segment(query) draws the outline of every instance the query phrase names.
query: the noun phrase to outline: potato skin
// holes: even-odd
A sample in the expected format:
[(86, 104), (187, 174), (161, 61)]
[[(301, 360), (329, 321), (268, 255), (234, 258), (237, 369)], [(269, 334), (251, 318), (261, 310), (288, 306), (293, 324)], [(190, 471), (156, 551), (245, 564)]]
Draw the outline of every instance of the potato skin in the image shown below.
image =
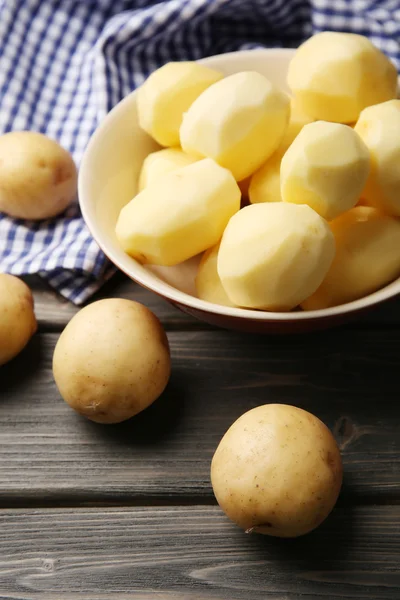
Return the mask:
[(215, 495), (220, 506), (231, 520), (247, 531), (280, 537), (296, 537), (307, 533), (318, 526), (330, 513), (336, 502), (342, 484), (342, 464), (339, 449), (329, 429), (315, 416), (299, 408), (281, 404), (269, 404), (252, 409), (240, 417), (228, 430), (222, 439), (213, 457), (211, 468), (211, 479)]
[(147, 308), (139, 303), (124, 299), (105, 299), (90, 304), (74, 316), (62, 333), (57, 343), (53, 358), (53, 372), (56, 383), (63, 399), (76, 411), (89, 419), (99, 423), (117, 423), (132, 417), (146, 408), (160, 396), (167, 384), (170, 374), (170, 355), (167, 337), (157, 317)]
[(5, 364), (21, 352), (37, 329), (37, 324), (34, 312), (34, 305), (32, 293), (29, 288), (23, 281), (16, 277), (8, 274), (0, 274), (0, 365)]
[(77, 182), (77, 171), (73, 160), (69, 153), (56, 142), (42, 134), (26, 131), (8, 133), (0, 136), (0, 211), (15, 218), (38, 220), (52, 217), (62, 212), (76, 198)]

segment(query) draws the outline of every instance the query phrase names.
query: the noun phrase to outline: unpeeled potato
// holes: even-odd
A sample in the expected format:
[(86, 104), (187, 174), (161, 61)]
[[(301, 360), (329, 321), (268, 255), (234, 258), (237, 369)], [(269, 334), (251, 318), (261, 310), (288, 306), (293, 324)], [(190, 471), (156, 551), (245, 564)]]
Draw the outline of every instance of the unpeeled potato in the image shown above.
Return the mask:
[(37, 324), (34, 312), (34, 305), (32, 293), (27, 285), (18, 278), (8, 274), (0, 274), (0, 365), (5, 364), (17, 355), (26, 345), (37, 329)]
[(158, 319), (148, 308), (136, 302), (124, 299), (105, 299), (93, 303), (84, 308), (73, 317), (60, 336), (55, 349), (53, 359), (53, 371), (55, 380), (62, 397), (74, 410), (91, 420), (100, 423), (116, 423), (129, 419), (149, 406), (160, 396), (167, 384), (170, 374), (170, 355), (167, 337)]
[(280, 537), (295, 537), (308, 533), (323, 522), (335, 505), (342, 484), (342, 465), (339, 449), (331, 432), (317, 417), (297, 407), (280, 404), (269, 404), (252, 409), (241, 416), (227, 431), (216, 449), (211, 466), (211, 479), (214, 492), (219, 505), (229, 518), (246, 531)]
[(70, 203), (75, 199), (77, 188), (77, 171), (71, 155), (56, 142), (42, 134), (26, 131), (8, 133), (0, 136), (0, 210), (10, 216), (15, 218), (39, 220), (53, 217), (65, 210)]

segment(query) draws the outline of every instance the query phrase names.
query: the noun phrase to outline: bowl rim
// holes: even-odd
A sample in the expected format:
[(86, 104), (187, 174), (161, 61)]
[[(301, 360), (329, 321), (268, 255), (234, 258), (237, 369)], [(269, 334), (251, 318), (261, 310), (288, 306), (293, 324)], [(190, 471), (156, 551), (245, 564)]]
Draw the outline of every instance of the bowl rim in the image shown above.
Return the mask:
[[(131, 279), (143, 287), (169, 301), (197, 311), (238, 319), (245, 319), (253, 321), (265, 322), (294, 321), (315, 321), (337, 317), (371, 308), (388, 300), (394, 298), (400, 294), (400, 280), (398, 289), (393, 289), (393, 282), (370, 294), (354, 301), (328, 308), (305, 311), (277, 312), (219, 305), (198, 298), (180, 290), (158, 278), (149, 282), (147, 276), (143, 275), (141, 271), (135, 272), (136, 261), (131, 257), (133, 269), (129, 270), (124, 266), (103, 234), (96, 224), (96, 218), (85, 200), (86, 195), (84, 191), (89, 169), (90, 156), (104, 132), (118, 115), (124, 105), (130, 103), (137, 93), (134, 89), (115, 105), (103, 118), (92, 135), (85, 149), (81, 162), (78, 177), (78, 200), (83, 218), (90, 233), (104, 254), (114, 265)], [(215, 59), (230, 61), (234, 60), (238, 55), (247, 56), (258, 54), (261, 58), (268, 55), (269, 60), (275, 54), (293, 54), (295, 50), (291, 48), (258, 48), (236, 51), (207, 57), (198, 60), (201, 64), (213, 63)]]

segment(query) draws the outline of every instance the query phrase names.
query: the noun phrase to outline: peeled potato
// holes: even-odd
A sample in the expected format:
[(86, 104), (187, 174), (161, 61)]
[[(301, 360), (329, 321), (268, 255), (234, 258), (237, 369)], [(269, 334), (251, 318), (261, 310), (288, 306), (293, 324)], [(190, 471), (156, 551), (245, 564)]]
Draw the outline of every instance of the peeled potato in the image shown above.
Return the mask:
[(291, 98), (291, 107), (290, 120), (283, 139), (278, 148), (266, 162), (252, 175), (248, 191), (250, 203), (271, 202), (281, 201), (280, 182), (280, 169), (282, 157), (304, 126), (313, 120), (301, 111), (295, 101)]
[(284, 135), (289, 118), (290, 106), (288, 97), (259, 73), (249, 71), (235, 74), (225, 78), (206, 90), (192, 105), (184, 116), (180, 132), (181, 145), (184, 151), (198, 157), (209, 157), (231, 171), (236, 180), (240, 181), (253, 173), (278, 147)]
[(91, 420), (100, 423), (116, 423), (129, 419), (149, 406), (160, 396), (167, 384), (170, 374), (170, 355), (167, 337), (158, 319), (149, 309), (139, 303), (124, 299), (105, 299), (93, 303), (84, 308), (73, 317), (59, 338), (53, 355), (53, 371), (55, 380), (62, 397), (74, 410)]
[(0, 274), (0, 365), (5, 364), (21, 352), (37, 329), (37, 324), (34, 312), (34, 304), (32, 294), (28, 286), (22, 281), (16, 277), (6, 274)]
[(286, 150), (277, 149), (274, 153), (253, 175), (251, 178), (248, 192), (250, 203), (254, 204), (266, 202), (277, 202), (282, 201), (280, 187), (280, 170), (282, 158)]
[(356, 126), (355, 130), (363, 140), (371, 153), (371, 170), (362, 196), (368, 203), (377, 207), (394, 216), (400, 216), (400, 100), (392, 100), (387, 102), (366, 108), (361, 114)]
[(335, 250), (334, 238), (326, 221), (308, 206), (276, 202), (249, 205), (232, 217), (224, 233), (219, 250), (217, 268), (224, 288), (231, 301), (238, 306), (276, 311), (290, 311), (317, 289), (325, 277), (332, 262)]
[(159, 182), (151, 185), (141, 192), (127, 205), (121, 211), (116, 227), (116, 235), (122, 247), (127, 253), (141, 262), (168, 266), (175, 265), (192, 257), (218, 243), (229, 220), (240, 208), (240, 190), (231, 173), (210, 159), (204, 159), (193, 164), (174, 171), (160, 178)]
[(214, 83), (223, 78), (222, 73), (195, 62), (185, 61), (181, 62), (170, 62), (153, 72), (137, 91), (137, 107), (140, 126), (160, 144), (164, 146), (179, 146), (179, 131), (183, 115), (201, 93)]
[(360, 113), (365, 107), (395, 98), (397, 89), (397, 70), (390, 60), (365, 37), (357, 34), (334, 32), (322, 32), (311, 37), (299, 47), (290, 63), (287, 78), (288, 84), (303, 110), (313, 118), (342, 123), (350, 123), (357, 120)]
[(300, 305), (306, 310), (312, 310), (321, 309), (346, 303), (365, 296), (377, 290), (400, 276), (400, 222), (396, 219), (383, 213), (372, 207), (358, 206), (329, 223), (336, 239), (336, 255), (326, 276), (319, 288)]
[(71, 155), (57, 143), (44, 135), (38, 133), (26, 131), (8, 133), (0, 136), (0, 211), (14, 218), (39, 220), (53, 217), (65, 210), (68, 205), (75, 199), (77, 187), (77, 171)]
[(282, 158), (280, 175), (281, 179), (281, 193), (283, 201), (298, 204), (307, 204), (326, 219), (330, 220), (355, 206), (359, 198), (368, 176), (370, 165), (369, 151), (364, 143), (355, 131), (347, 125), (318, 121), (304, 126), (302, 130)]
[(229, 518), (247, 532), (280, 537), (295, 537), (306, 534), (321, 524), (333, 509), (339, 494), (342, 482), (342, 463), (339, 449), (331, 432), (316, 416), (293, 406), (278, 404), (269, 404), (252, 409), (241, 416), (226, 432), (214, 454), (211, 467), (211, 479), (214, 492), (219, 505)]
[(139, 178), (138, 189), (140, 192), (149, 185), (153, 183), (157, 183), (160, 177), (177, 169), (192, 164), (197, 161), (197, 159), (188, 155), (178, 148), (164, 148), (164, 149), (151, 153), (146, 157), (143, 163)]
[(234, 306), (227, 295), (222, 285), (217, 269), (217, 265), (219, 246), (219, 244), (205, 252), (200, 262), (195, 282), (196, 286), (196, 290), (199, 298), (213, 303), (228, 306)]

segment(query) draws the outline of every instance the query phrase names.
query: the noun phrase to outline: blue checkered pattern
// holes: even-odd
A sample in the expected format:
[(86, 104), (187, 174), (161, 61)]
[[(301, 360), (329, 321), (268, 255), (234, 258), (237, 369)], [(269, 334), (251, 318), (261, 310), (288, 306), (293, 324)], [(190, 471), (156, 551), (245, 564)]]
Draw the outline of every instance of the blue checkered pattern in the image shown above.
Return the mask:
[[(209, 55), (248, 48), (281, 46), (294, 47), (316, 31), (331, 30), (356, 32), (367, 36), (400, 67), (400, 0), (173, 0), (0, 0), (0, 133), (15, 130), (32, 130), (42, 132), (57, 140), (70, 151), (78, 165), (88, 140), (100, 121), (119, 100), (144, 81), (152, 70), (171, 60), (194, 60)], [(0, 214), (0, 270), (16, 274), (38, 273), (67, 298), (77, 304), (84, 302), (114, 272), (112, 267), (92, 239), (81, 217), (78, 206), (72, 206), (59, 218), (38, 223), (14, 220)]]

